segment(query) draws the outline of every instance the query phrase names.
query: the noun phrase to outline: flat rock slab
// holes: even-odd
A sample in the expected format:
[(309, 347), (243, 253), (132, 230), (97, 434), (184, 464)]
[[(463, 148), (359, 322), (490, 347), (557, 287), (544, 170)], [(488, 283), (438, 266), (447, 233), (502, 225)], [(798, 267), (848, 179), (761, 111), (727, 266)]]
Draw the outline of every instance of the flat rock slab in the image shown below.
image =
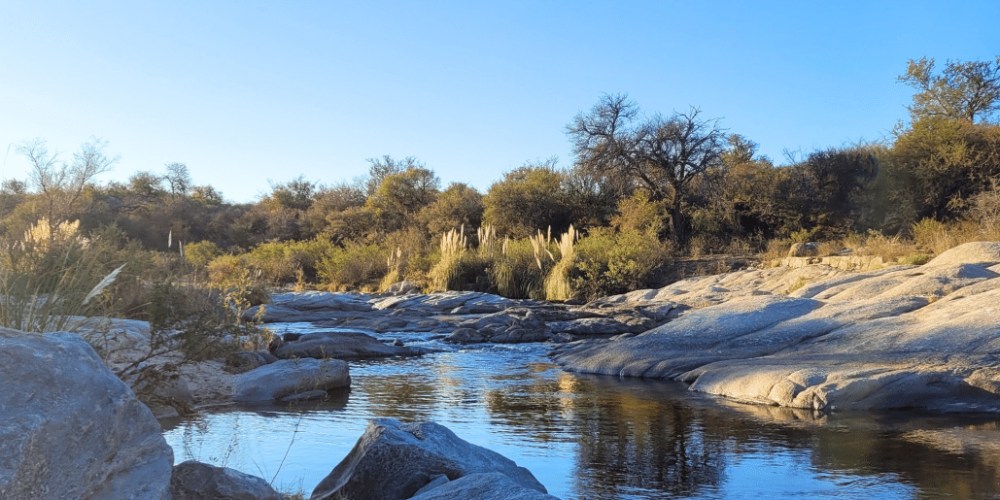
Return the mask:
[[(925, 408), (937, 411), (976, 411), (1000, 413), (1000, 288), (997, 272), (981, 264), (944, 260), (933, 266), (902, 266), (862, 273), (829, 272), (818, 265), (813, 269), (746, 271), (727, 276), (687, 280), (659, 290), (641, 291), (605, 303), (652, 302), (660, 298), (692, 304), (715, 302), (705, 297), (741, 293), (719, 304), (696, 308), (659, 327), (636, 336), (567, 344), (553, 349), (552, 358), (567, 370), (611, 375), (674, 379), (690, 383), (690, 389), (753, 403), (819, 410), (828, 409)], [(973, 260), (991, 262), (993, 244), (973, 247)]]
[(308, 358), (292, 360), (281, 360), (236, 376), (233, 400), (237, 402), (268, 402), (308, 391), (341, 389), (348, 388), (351, 382), (347, 362), (335, 359), (323, 360)]
[(362, 332), (340, 331), (310, 333), (301, 337), (294, 341), (284, 343), (273, 352), (275, 356), (282, 359), (299, 358), (331, 359), (351, 360), (401, 356), (415, 356), (427, 353), (427, 349), (409, 346), (396, 346), (384, 344), (373, 337)]
[(0, 328), (0, 380), (4, 386), (0, 394), (0, 499), (143, 499), (168, 500), (173, 453), (161, 435), (159, 424), (147, 407), (136, 399), (126, 385), (108, 370), (92, 348), (78, 335), (67, 333), (34, 334)]
[(476, 473), (500, 473), (519, 486), (541, 493), (547, 492), (528, 470), (518, 466), (511, 460), (495, 452), (466, 442), (445, 427), (431, 422), (406, 424), (394, 419), (375, 419), (370, 424), (353, 449), (313, 491), (310, 500), (330, 500), (344, 498), (363, 498), (371, 500), (390, 500), (410, 498), (419, 490), (444, 474), (451, 482)]

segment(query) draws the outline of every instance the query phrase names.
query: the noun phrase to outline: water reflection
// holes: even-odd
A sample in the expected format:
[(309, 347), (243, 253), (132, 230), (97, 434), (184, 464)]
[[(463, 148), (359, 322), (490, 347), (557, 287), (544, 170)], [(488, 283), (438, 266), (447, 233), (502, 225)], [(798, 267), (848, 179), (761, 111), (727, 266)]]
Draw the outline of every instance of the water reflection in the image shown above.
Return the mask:
[[(496, 450), (531, 470), (552, 494), (564, 498), (729, 498), (763, 496), (862, 498), (996, 498), (1000, 492), (1000, 427), (996, 420), (898, 414), (822, 414), (809, 411), (737, 404), (688, 392), (676, 383), (567, 374), (548, 363), (541, 348), (498, 346), (406, 359), (351, 364), (353, 386), (349, 396), (312, 406), (229, 409), (164, 428), (179, 462), (189, 456), (251, 464), (243, 471), (260, 475), (254, 468), (282, 471), (275, 477), (301, 480), (308, 490), (348, 453), (370, 418), (384, 416), (407, 420), (436, 420), (466, 440)], [(250, 454), (251, 460), (233, 458)]]

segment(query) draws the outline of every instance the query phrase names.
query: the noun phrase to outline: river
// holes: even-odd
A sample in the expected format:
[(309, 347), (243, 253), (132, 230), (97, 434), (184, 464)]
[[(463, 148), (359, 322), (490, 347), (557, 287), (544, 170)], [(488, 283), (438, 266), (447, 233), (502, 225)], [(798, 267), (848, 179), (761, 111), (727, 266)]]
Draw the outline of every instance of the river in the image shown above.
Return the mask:
[[(739, 404), (690, 392), (678, 383), (581, 375), (564, 372), (547, 360), (544, 344), (448, 346), (421, 334), (392, 334), (379, 336), (445, 350), (418, 358), (351, 362), (352, 388), (323, 401), (286, 406), (223, 407), (189, 418), (161, 420), (167, 442), (174, 448), (175, 462), (194, 459), (264, 477), (280, 490), (309, 492), (350, 451), (372, 417), (391, 417), (406, 421), (432, 420), (446, 426), (463, 439), (501, 453), (530, 470), (552, 495), (565, 499), (661, 499), (806, 498), (869, 499), (1000, 498), (1000, 418), (916, 414), (911, 412), (826, 413)], [(270, 325), (278, 332), (311, 330), (309, 323)]]

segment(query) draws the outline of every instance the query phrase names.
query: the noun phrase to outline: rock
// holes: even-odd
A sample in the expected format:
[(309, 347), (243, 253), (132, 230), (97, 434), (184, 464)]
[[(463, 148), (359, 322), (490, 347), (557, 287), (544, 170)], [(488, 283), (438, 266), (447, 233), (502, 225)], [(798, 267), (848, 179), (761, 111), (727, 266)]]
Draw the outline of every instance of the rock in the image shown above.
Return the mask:
[[(733, 273), (729, 275), (688, 280), (654, 291), (642, 291), (627, 299), (649, 302), (658, 298), (690, 304), (710, 304), (687, 312), (659, 327), (633, 337), (578, 341), (554, 346), (550, 356), (568, 371), (654, 378), (671, 378), (690, 384), (690, 389), (751, 403), (815, 410), (913, 408), (946, 411), (1000, 413), (1000, 326), (995, 319), (1000, 315), (1000, 274), (980, 264), (942, 262), (934, 266), (901, 266), (860, 273), (847, 273), (820, 266)], [(977, 245), (975, 261), (988, 260), (989, 245)], [(742, 293), (713, 307), (714, 297)], [(614, 308), (627, 300), (616, 299)], [(774, 295), (784, 289), (789, 296)]]
[(428, 350), (417, 347), (386, 345), (370, 335), (359, 332), (343, 331), (314, 332), (303, 336), (297, 340), (285, 343), (274, 352), (275, 356), (282, 359), (296, 358), (337, 359), (353, 360), (397, 356), (413, 356), (425, 354)]
[(451, 335), (447, 336), (444, 340), (446, 342), (460, 344), (481, 343), (487, 341), (487, 336), (472, 328), (462, 327), (455, 330)]
[(247, 371), (269, 364), (268, 359), (261, 352), (251, 351), (243, 351), (237, 353), (230, 358), (229, 359), (229, 363), (238, 370), (243, 371)]
[(107, 369), (92, 347), (78, 335), (66, 333), (35, 334), (0, 328), (0, 376), (3, 384), (0, 399), (0, 498), (13, 500), (30, 499), (170, 499), (169, 486), (173, 454), (160, 433), (160, 426), (148, 408), (136, 399), (126, 385)]
[[(519, 486), (546, 494), (545, 489), (528, 470), (497, 453), (464, 441), (445, 427), (431, 422), (404, 424), (394, 419), (374, 419), (350, 453), (313, 491), (310, 500), (330, 500), (340, 498), (363, 498), (371, 500), (388, 500), (409, 498), (439, 475), (445, 475), (452, 481), (477, 473), (500, 473)], [(445, 485), (427, 491), (423, 495), (428, 495)]]
[(957, 246), (946, 251), (933, 259), (924, 266), (928, 267), (955, 264), (978, 264), (988, 267), (1000, 263), (1000, 242), (971, 242)]
[(347, 363), (341, 360), (322, 360), (305, 358), (293, 360), (281, 360), (236, 376), (233, 400), (239, 402), (262, 402), (273, 401), (291, 395), (313, 390), (326, 390), (347, 388), (351, 385)]
[(394, 296), (420, 293), (421, 287), (412, 281), (404, 280), (391, 285), (382, 293), (386, 295)]
[(503, 474), (495, 472), (493, 473), (485, 473), (471, 474), (435, 487), (423, 490), (418, 494), (413, 496), (411, 500), (466, 500), (470, 499), (483, 500), (558, 500), (556, 497), (519, 485)]
[[(355, 294), (309, 291), (273, 294), (269, 304), (249, 308), (243, 315), (248, 320), (258, 318), (264, 322), (302, 322), (326, 320), (343, 313), (371, 312), (372, 307), (368, 302), (369, 296), (361, 294)], [(260, 313), (262, 307), (264, 312)]]
[(806, 243), (798, 243), (792, 244), (787, 257), (807, 257), (818, 256), (819, 248), (817, 244), (812, 242)]
[(174, 466), (170, 484), (173, 500), (285, 500), (285, 497), (273, 489), (264, 479), (246, 474), (230, 468), (214, 466), (191, 460)]

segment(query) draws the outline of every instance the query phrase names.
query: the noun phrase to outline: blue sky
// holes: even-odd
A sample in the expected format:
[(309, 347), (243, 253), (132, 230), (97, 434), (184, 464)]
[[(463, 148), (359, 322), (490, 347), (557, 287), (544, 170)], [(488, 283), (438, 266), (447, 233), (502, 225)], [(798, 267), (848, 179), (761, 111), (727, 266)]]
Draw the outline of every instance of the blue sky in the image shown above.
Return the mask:
[(552, 2), (264, 2), (34, 1), (4, 0), (0, 5), (0, 143), (4, 152), (1, 177), (26, 179), (27, 166), (11, 145), (41, 137), (67, 157), (92, 135), (108, 141), (107, 152), (122, 156), (118, 166), (99, 180), (123, 180), (139, 169), (162, 173), (167, 162), (186, 162), (196, 184), (212, 184), (231, 201), (248, 202), (269, 190), (269, 181), (285, 182), (298, 176), (328, 184), (367, 174), (366, 158), (414, 156), (434, 169), (443, 182), (466, 182), (484, 191), (505, 172), (530, 161), (556, 156), (564, 167), (573, 161), (564, 128), (578, 112), (590, 110), (602, 93), (627, 93), (648, 113), (682, 111), (697, 105), (705, 117), (721, 119), (721, 125), (760, 144), (760, 151), (782, 164), (782, 150), (808, 151), (887, 137), (896, 123), (906, 119), (911, 90), (895, 81), (911, 58), (982, 60), (1000, 55), (1000, 1), (952, 2), (722, 2), (718, 1)]

